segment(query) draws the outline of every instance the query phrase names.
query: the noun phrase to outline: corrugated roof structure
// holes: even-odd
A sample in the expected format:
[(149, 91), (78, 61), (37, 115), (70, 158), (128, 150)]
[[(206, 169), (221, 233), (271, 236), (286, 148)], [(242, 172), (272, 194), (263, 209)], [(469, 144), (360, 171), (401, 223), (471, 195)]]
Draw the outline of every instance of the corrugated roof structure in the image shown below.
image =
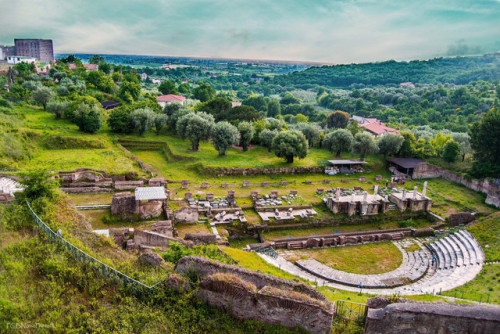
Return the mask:
[(328, 160), (329, 163), (333, 165), (353, 165), (362, 164), (366, 164), (367, 162), (359, 160), (352, 160), (345, 159), (341, 160)]
[(164, 187), (140, 187), (135, 189), (135, 199), (140, 201), (145, 200), (162, 200), (167, 199), (166, 193)]

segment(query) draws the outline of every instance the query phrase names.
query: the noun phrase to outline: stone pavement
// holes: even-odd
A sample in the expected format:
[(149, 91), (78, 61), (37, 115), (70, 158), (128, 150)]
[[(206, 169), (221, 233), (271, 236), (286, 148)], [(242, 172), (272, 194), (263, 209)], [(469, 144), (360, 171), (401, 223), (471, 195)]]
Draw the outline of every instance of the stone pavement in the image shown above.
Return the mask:
[[(341, 283), (332, 281), (332, 276), (325, 279), (330, 272), (321, 267), (310, 266), (308, 272), (280, 256), (275, 259), (269, 256), (258, 253), (263, 259), (279, 268), (292, 274), (316, 283), (321, 286), (327, 286), (338, 289), (359, 292), (359, 283), (363, 283), (363, 291), (368, 293), (384, 295), (390, 295), (397, 293), (404, 295), (414, 295), (439, 292), (452, 289), (462, 285), (473, 279), (481, 271), (484, 261), (484, 254), (479, 244), (468, 231), (459, 231), (452, 235), (431, 244), (429, 249), (422, 245), (425, 239), (414, 239), (421, 245), (422, 249), (419, 254), (424, 253), (426, 258), (430, 260), (427, 271), (421, 278), (405, 285), (394, 287), (387, 287), (367, 288), (375, 285), (370, 283), (376, 282), (376, 278), (396, 272), (412, 273), (407, 270), (412, 263), (410, 259), (406, 259), (401, 267), (392, 272), (378, 275), (356, 275), (354, 279), (361, 280), (354, 285), (348, 285), (349, 281)], [(352, 274), (341, 272), (342, 276), (333, 276), (339, 278), (352, 278)], [(315, 271), (318, 268), (319, 274)], [(400, 245), (396, 244), (401, 249)]]

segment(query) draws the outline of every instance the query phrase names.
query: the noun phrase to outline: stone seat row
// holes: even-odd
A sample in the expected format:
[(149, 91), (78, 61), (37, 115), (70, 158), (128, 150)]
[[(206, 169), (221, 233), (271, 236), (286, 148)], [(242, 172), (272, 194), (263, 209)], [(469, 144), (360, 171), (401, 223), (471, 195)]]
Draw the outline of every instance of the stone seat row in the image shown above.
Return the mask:
[(447, 237), (430, 244), (430, 246), (433, 251), (437, 265), (437, 269), (440, 270), (482, 263), (484, 259), (483, 257), (481, 248), (469, 233), (465, 231), (459, 231)]

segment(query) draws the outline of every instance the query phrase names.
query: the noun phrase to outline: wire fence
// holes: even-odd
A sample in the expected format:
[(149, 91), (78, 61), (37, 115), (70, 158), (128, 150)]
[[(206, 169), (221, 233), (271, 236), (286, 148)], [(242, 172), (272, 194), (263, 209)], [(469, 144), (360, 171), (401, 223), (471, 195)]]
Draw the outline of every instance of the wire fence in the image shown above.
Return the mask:
[(55, 232), (38, 217), (31, 207), (27, 200), (26, 203), (31, 213), (33, 219), (38, 228), (46, 234), (49, 239), (62, 247), (72, 254), (74, 258), (85, 264), (87, 264), (94, 268), (103, 275), (111, 279), (116, 283), (121, 283), (125, 288), (129, 288), (135, 292), (142, 294), (151, 294), (156, 287), (164, 281), (161, 281), (151, 286), (146, 285), (130, 277), (119, 271), (96, 259), (72, 244), (70, 242), (63, 238), (61, 234)]

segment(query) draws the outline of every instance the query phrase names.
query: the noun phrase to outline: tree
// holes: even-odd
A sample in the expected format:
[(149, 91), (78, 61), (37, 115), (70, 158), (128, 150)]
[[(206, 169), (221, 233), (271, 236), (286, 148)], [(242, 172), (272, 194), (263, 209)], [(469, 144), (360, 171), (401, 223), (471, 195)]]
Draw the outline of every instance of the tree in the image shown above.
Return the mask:
[(267, 116), (270, 117), (276, 117), (280, 115), (281, 113), (281, 107), (279, 101), (275, 99), (270, 99), (267, 106)]
[(33, 93), (33, 97), (36, 103), (40, 104), (43, 106), (44, 110), (46, 110), (46, 106), (48, 102), (52, 99), (54, 95), (53, 91), (49, 88), (44, 86), (40, 87), (38, 87)]
[(287, 163), (293, 163), (294, 157), (301, 159), (306, 157), (308, 153), (308, 145), (307, 140), (304, 135), (300, 132), (295, 130), (289, 130), (278, 133), (274, 138), (272, 142), (272, 150), (276, 156), (286, 159)]
[(109, 117), (107, 120), (108, 125), (112, 132), (119, 133), (130, 133), (133, 131), (134, 127), (129, 117), (131, 113), (127, 108), (123, 107), (119, 107), (113, 109), (110, 113)]
[(210, 131), (214, 123), (214, 119), (212, 115), (202, 112), (196, 113), (190, 113), (180, 118), (177, 122), (176, 127), (178, 135), (183, 139), (187, 139), (191, 141), (193, 151), (198, 151), (200, 141), (208, 141), (210, 135)]
[(359, 133), (354, 137), (353, 148), (354, 152), (360, 154), (360, 159), (363, 161), (366, 155), (370, 154), (374, 154), (377, 153), (378, 149), (377, 145), (375, 142), (373, 137), (366, 133)]
[(170, 116), (175, 112), (181, 109), (181, 104), (179, 103), (170, 103), (166, 104), (162, 112), (168, 116)]
[(398, 156), (403, 157), (413, 157), (415, 156), (417, 141), (415, 136), (412, 132), (403, 131), (399, 133), (404, 139), (403, 143), (402, 144), (398, 153)]
[(170, 115), (169, 116), (167, 120), (167, 124), (170, 130), (176, 131), (176, 129), (177, 121), (182, 117), (188, 114), (193, 112), (192, 110), (188, 109), (180, 109), (176, 111), (175, 111)]
[(216, 123), (211, 130), (212, 143), (215, 149), (219, 152), (219, 156), (225, 156), (226, 149), (235, 144), (239, 141), (238, 140), (239, 133), (236, 127), (225, 121)]
[(329, 129), (346, 128), (348, 124), (349, 120), (349, 115), (345, 112), (338, 110), (333, 112), (328, 115), (327, 120), (327, 125)]
[(399, 134), (393, 133), (387, 133), (380, 138), (377, 143), (379, 150), (379, 152), (383, 154), (385, 159), (388, 155), (393, 155), (400, 151), (402, 145), (404, 141), (404, 137)]
[(163, 95), (172, 94), (177, 95), (178, 93), (175, 83), (170, 80), (165, 80), (159, 85), (158, 89)]
[(478, 121), (472, 124), (470, 132), (471, 140), (470, 138), (471, 145), (474, 150), (474, 161), (471, 173), (476, 177), (493, 176), (500, 176), (500, 109), (496, 108), (492, 108)]
[(450, 163), (455, 162), (459, 154), (459, 149), (460, 151), (459, 145), (456, 141), (452, 140), (449, 140), (445, 145), (444, 149), (443, 158), (446, 161)]
[(101, 71), (106, 74), (109, 74), (111, 71), (111, 65), (105, 62), (101, 62), (98, 67), (99, 71)]
[(228, 118), (229, 114), (230, 116), (232, 106), (230, 101), (222, 97), (217, 97), (205, 102), (200, 103), (196, 105), (195, 110), (199, 111), (203, 111), (208, 113), (214, 116), (215, 121), (220, 121)]
[(99, 64), (105, 61), (103, 57), (99, 55), (93, 55), (89, 60), (89, 64)]
[(45, 197), (51, 199), (55, 198), (57, 194), (55, 190), (57, 186), (55, 179), (51, 179), (51, 175), (47, 170), (35, 168), (24, 171), (19, 174), (20, 178), (19, 182), (23, 187), (23, 191), (16, 196), (17, 197), (22, 200), (26, 199), (31, 201), (36, 199)]
[(141, 88), (140, 84), (132, 82), (126, 81), (122, 81), (120, 89), (118, 95), (121, 98), (125, 101), (131, 103), (138, 100), (140, 95), (141, 89)]
[(250, 142), (254, 136), (255, 130), (251, 123), (249, 122), (240, 122), (238, 126), (238, 130), (241, 136), (240, 141), (240, 145), (242, 146), (243, 150), (243, 151), (247, 151), (249, 146)]
[(296, 115), (296, 123), (308, 123), (308, 117), (300, 113)]
[(232, 108), (229, 113), (229, 114), (226, 118), (227, 120), (232, 121), (255, 121), (261, 119), (263, 116), (253, 107), (245, 105), (240, 105), (242, 106), (237, 106)]
[(156, 130), (156, 134), (158, 135), (167, 123), (168, 117), (166, 114), (156, 114), (154, 121), (155, 126)]
[(287, 92), (281, 97), (280, 104), (284, 105), (295, 104), (300, 104), (301, 102), (298, 98), (294, 97), (291, 93)]
[(47, 111), (55, 114), (56, 119), (60, 119), (63, 115), (65, 110), (69, 107), (70, 103), (66, 101), (62, 101), (64, 102), (49, 102), (46, 107)]
[(189, 97), (191, 93), (191, 88), (189, 84), (187, 83), (183, 83), (178, 86), (178, 91), (179, 93), (185, 95), (183, 96)]
[(451, 138), (459, 144), (460, 152), (460, 153), (462, 157), (462, 161), (464, 161), (466, 155), (472, 152), (471, 144), (470, 141), (470, 137), (467, 133), (461, 132), (455, 132), (451, 134)]
[(133, 123), (134, 130), (138, 132), (141, 137), (153, 127), (156, 115), (152, 110), (146, 107), (146, 108), (137, 109), (130, 114), (129, 118), (132, 125)]
[(194, 89), (193, 94), (194, 97), (202, 102), (205, 102), (214, 98), (216, 93), (215, 89), (213, 87), (206, 83), (202, 83), (202, 84)]
[(309, 147), (311, 147), (320, 140), (321, 130), (317, 125), (311, 124), (307, 124), (300, 129), (300, 130), (304, 135), (308, 141)]
[(266, 99), (262, 96), (258, 95), (251, 95), (242, 102), (243, 105), (251, 106), (255, 108), (258, 112), (265, 114), (267, 113), (268, 107)]
[(90, 105), (82, 103), (78, 108), (74, 115), (74, 123), (78, 126), (80, 131), (90, 133), (95, 133), (101, 128), (102, 124), (99, 108), (95, 105)]
[(338, 129), (334, 131), (327, 134), (323, 140), (323, 147), (327, 149), (331, 152), (336, 152), (336, 157), (340, 157), (341, 152), (347, 152), (351, 151), (354, 139), (354, 138), (350, 131), (345, 129)]
[(272, 142), (274, 138), (278, 133), (278, 131), (277, 130), (273, 130), (265, 129), (261, 131), (259, 136), (260, 142), (261, 145), (268, 148), (268, 152), (271, 152), (272, 146)]

